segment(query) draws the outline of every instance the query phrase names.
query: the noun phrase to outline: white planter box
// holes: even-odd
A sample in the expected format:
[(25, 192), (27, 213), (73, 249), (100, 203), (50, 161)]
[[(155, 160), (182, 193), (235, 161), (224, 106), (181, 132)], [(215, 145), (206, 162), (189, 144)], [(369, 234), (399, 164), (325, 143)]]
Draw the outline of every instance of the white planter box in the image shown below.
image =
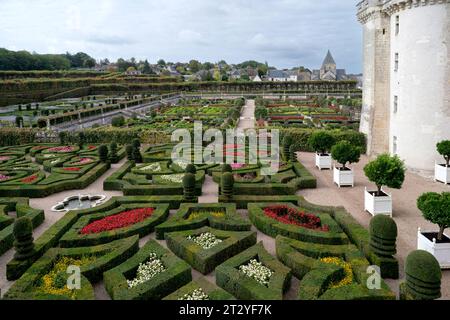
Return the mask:
[[(450, 269), (450, 243), (436, 243), (435, 238), (432, 242), (426, 237), (422, 234), (427, 232), (422, 232), (420, 228), (418, 230), (418, 237), (417, 248), (420, 250), (424, 250), (432, 254), (436, 258), (440, 265), (442, 269)], [(450, 236), (445, 235), (448, 237)]]
[(444, 183), (446, 184), (450, 184), (450, 167), (446, 167), (436, 163), (435, 166), (435, 181), (439, 181)]
[(337, 187), (345, 186), (349, 186), (354, 187), (354, 175), (353, 170), (347, 170), (343, 171), (338, 169), (339, 168), (334, 167), (333, 172), (333, 178), (334, 182), (339, 186)]
[(385, 196), (376, 197), (374, 194), (373, 196), (365, 187), (365, 210), (373, 215), (373, 216), (382, 214), (384, 215), (388, 215), (392, 218), (392, 196), (383, 190), (382, 191), (387, 195)]
[(318, 167), (320, 170), (327, 169), (331, 170), (332, 168), (332, 159), (331, 155), (321, 155), (316, 153), (315, 157), (315, 161), (316, 167)]

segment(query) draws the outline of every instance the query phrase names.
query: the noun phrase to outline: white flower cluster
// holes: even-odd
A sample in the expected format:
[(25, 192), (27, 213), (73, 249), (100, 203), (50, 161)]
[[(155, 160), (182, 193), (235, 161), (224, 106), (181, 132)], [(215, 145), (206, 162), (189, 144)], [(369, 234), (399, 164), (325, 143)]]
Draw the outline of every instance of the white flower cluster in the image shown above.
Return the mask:
[(175, 174), (171, 175), (161, 175), (160, 178), (169, 182), (176, 183), (182, 183), (184, 175), (185, 174)]
[(194, 242), (205, 250), (209, 249), (217, 245), (222, 242), (222, 240), (217, 238), (214, 234), (207, 232), (197, 236), (188, 236), (187, 239), (192, 241)]
[(174, 164), (178, 165), (181, 169), (186, 169), (186, 168), (190, 162), (186, 160), (183, 159), (179, 159), (174, 162)]
[(190, 294), (186, 294), (182, 297), (177, 300), (209, 300), (209, 296), (205, 293), (204, 292), (202, 288), (197, 288), (199, 289), (196, 289), (192, 292)]
[(256, 259), (252, 259), (247, 265), (240, 265), (239, 270), (249, 277), (253, 278), (255, 280), (261, 284), (267, 286), (268, 286), (271, 277), (273, 273), (269, 268), (265, 267), (262, 263), (257, 261)]
[(149, 165), (142, 167), (139, 168), (139, 170), (145, 171), (160, 172), (162, 170), (159, 162), (155, 163), (153, 163)]
[(148, 261), (144, 263), (139, 264), (136, 277), (132, 280), (127, 280), (128, 285), (129, 289), (135, 287), (151, 279), (158, 274), (167, 271), (163, 264), (161, 260), (156, 257), (158, 256), (154, 253), (150, 253), (150, 257)]

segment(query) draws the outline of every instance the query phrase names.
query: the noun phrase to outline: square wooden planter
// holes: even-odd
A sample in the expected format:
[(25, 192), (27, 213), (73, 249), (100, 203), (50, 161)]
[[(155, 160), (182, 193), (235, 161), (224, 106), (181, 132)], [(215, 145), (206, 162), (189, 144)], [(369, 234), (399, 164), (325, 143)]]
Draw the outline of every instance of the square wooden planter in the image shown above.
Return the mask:
[[(435, 239), (431, 240), (427, 238), (424, 234), (431, 233), (435, 233), (433, 232), (422, 231), (419, 227), (418, 232), (418, 237), (417, 248), (420, 250), (424, 250), (432, 254), (436, 258), (440, 265), (442, 269), (450, 269), (450, 243), (437, 243)], [(450, 238), (450, 237), (444, 234), (445, 237)]]
[(354, 173), (352, 169), (346, 170), (339, 170), (342, 168), (338, 168), (335, 166), (333, 170), (333, 180), (335, 184), (339, 187), (345, 186), (349, 186), (354, 187)]
[(392, 196), (383, 190), (382, 191), (386, 196), (375, 196), (376, 191), (369, 191), (365, 187), (365, 211), (369, 212), (374, 216), (382, 214), (384, 215), (388, 215), (392, 218)]
[(319, 169), (320, 170), (326, 169), (331, 170), (332, 168), (332, 159), (331, 155), (327, 154), (322, 155), (316, 153), (315, 158), (315, 164)]
[(450, 184), (450, 167), (445, 167), (447, 166), (443, 165), (436, 163), (435, 166), (435, 181), (439, 181), (444, 183), (446, 184)]

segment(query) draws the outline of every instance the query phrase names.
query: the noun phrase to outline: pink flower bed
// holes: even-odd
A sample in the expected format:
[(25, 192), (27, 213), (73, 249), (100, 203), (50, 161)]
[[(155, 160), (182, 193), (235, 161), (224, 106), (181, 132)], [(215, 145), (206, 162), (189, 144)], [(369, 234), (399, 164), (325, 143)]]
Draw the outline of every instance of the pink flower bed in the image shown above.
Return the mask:
[(54, 147), (47, 150), (50, 152), (55, 152), (64, 153), (71, 152), (75, 150), (74, 147), (68, 146), (64, 146), (60, 147)]
[(92, 161), (92, 159), (88, 158), (80, 158), (80, 160), (74, 164), (77, 165), (83, 165), (89, 163), (93, 162)]
[(239, 169), (243, 168), (247, 165), (239, 163), (235, 163), (230, 165), (233, 170), (238, 169)]
[(10, 157), (8, 156), (0, 156), (0, 161), (5, 161), (10, 160)]
[(0, 181), (2, 181), (10, 179), (10, 176), (5, 175), (1, 174), (0, 175)]

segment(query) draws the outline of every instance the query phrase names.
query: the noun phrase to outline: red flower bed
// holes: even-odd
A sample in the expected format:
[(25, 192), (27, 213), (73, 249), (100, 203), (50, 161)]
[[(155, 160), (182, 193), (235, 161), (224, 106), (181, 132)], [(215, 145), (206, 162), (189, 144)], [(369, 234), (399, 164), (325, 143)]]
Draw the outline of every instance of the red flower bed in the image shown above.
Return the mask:
[(76, 172), (81, 170), (81, 168), (77, 167), (69, 167), (62, 169), (65, 171), (69, 171)]
[(93, 145), (89, 145), (91, 146), (88, 146), (88, 150), (92, 150), (97, 148), (97, 147)]
[(28, 183), (28, 184), (33, 182), (38, 179), (38, 175), (33, 175), (22, 179), (21, 182), (24, 183)]
[(98, 220), (91, 223), (84, 227), (79, 233), (85, 235), (90, 234), (94, 234), (126, 227), (130, 226), (143, 221), (148, 218), (152, 215), (155, 209), (153, 208), (140, 208), (127, 211)]
[(306, 228), (325, 232), (329, 231), (329, 227), (326, 225), (322, 226), (320, 218), (314, 215), (303, 212), (285, 205), (283, 206), (271, 206), (264, 208), (265, 215), (269, 217), (285, 224), (300, 226)]

